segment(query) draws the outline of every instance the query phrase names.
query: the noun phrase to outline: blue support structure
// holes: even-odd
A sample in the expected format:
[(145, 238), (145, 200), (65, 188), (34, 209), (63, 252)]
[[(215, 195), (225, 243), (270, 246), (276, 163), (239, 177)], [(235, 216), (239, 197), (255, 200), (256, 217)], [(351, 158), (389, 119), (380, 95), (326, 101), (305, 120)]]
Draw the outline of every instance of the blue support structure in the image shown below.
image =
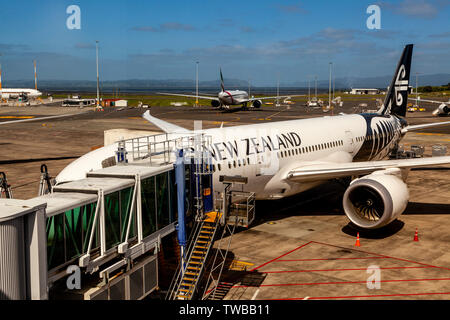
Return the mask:
[(178, 241), (181, 248), (181, 258), (183, 270), (185, 266), (185, 259), (186, 237), (185, 210), (185, 175), (184, 160), (183, 151), (184, 150), (180, 149), (176, 151), (177, 155), (175, 166), (175, 179), (177, 187), (177, 196), (178, 218), (178, 226), (177, 231)]

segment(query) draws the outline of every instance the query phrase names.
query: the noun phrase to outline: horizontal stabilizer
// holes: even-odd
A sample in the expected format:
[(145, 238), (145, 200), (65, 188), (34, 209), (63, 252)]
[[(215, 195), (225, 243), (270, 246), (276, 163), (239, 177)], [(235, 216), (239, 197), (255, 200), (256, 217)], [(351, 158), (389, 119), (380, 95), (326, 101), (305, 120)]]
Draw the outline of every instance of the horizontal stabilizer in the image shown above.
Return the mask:
[(406, 133), (415, 130), (425, 129), (433, 127), (441, 126), (450, 125), (450, 121), (445, 121), (447, 122), (441, 122), (431, 123), (416, 125), (410, 125), (402, 129), (402, 133)]

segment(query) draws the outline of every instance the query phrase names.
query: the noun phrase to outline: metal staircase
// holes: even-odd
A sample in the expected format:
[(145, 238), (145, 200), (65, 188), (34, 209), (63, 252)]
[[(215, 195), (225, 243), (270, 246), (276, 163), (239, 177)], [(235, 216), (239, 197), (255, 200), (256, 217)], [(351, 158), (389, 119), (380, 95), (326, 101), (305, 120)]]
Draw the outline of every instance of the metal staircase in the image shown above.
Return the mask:
[[(220, 281), (221, 276), (226, 262), (227, 256), (236, 227), (241, 223), (242, 218), (241, 220), (238, 216), (234, 216), (235, 218), (233, 226), (228, 223), (225, 224), (217, 249), (212, 266), (205, 288), (202, 298), (202, 300), (216, 300), (216, 293), (218, 292)], [(225, 252), (221, 251), (225, 244), (226, 246)], [(229, 235), (227, 240), (226, 237), (227, 233)]]
[(180, 265), (176, 276), (173, 280), (168, 292), (166, 299), (171, 300), (192, 300), (197, 292), (197, 287), (201, 278), (207, 261), (208, 255), (213, 244), (215, 235), (218, 228), (221, 214), (216, 212), (210, 212), (205, 215), (205, 219), (200, 223), (194, 233), (194, 237), (188, 250), (189, 257), (186, 261), (185, 265)]

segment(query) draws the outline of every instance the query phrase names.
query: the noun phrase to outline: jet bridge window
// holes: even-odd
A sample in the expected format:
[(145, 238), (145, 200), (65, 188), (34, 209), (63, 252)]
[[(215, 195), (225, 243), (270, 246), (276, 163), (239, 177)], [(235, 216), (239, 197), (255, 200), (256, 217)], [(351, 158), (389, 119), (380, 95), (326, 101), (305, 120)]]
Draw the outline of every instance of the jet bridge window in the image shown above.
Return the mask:
[(173, 222), (177, 219), (177, 205), (175, 179), (175, 175), (174, 171), (168, 171), (148, 178), (141, 181), (142, 212), (143, 230), (143, 236), (146, 237)]
[(155, 189), (155, 177), (153, 176), (143, 180), (141, 180), (141, 190), (142, 206), (143, 236), (145, 237), (151, 234), (156, 231), (156, 212)]
[(158, 230), (170, 224), (171, 220), (171, 216), (174, 216), (171, 212), (171, 207), (169, 182), (169, 173), (167, 172), (156, 175), (156, 192), (157, 198), (156, 196), (157, 212), (157, 222)]
[[(106, 249), (110, 249), (125, 239), (127, 225), (131, 207), (133, 188), (130, 187), (113, 193), (105, 195), (105, 231)], [(135, 228), (133, 225), (136, 219), (132, 218), (132, 226), (130, 226), (130, 233), (129, 238), (134, 237)]]
[[(96, 202), (75, 208), (47, 218), (46, 224), (47, 244), (47, 251), (48, 269), (50, 270), (56, 267), (67, 263), (74, 260), (87, 250), (96, 209)], [(91, 253), (99, 248), (99, 226), (97, 224), (91, 249)]]

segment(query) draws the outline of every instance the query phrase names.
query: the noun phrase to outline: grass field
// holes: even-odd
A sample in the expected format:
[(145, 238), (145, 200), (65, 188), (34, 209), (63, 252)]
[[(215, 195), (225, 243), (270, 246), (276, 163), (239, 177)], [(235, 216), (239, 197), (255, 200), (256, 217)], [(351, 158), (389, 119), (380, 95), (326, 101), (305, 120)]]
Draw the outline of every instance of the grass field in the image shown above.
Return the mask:
[[(170, 96), (151, 94), (144, 95), (140, 94), (120, 94), (120, 99), (128, 100), (128, 106), (138, 106), (140, 102), (141, 102), (150, 106), (167, 106), (174, 102), (185, 102), (192, 107), (195, 103), (195, 98)], [(342, 92), (335, 92), (334, 97), (340, 96), (344, 101), (359, 100), (363, 97), (368, 100), (384, 99), (384, 94), (370, 95), (358, 95), (346, 94)], [(450, 91), (441, 91), (443, 92), (422, 93), (418, 94), (423, 98), (435, 98), (450, 97)], [(303, 97), (295, 97), (291, 99), (291, 101), (298, 102), (306, 102), (308, 98), (307, 94)], [(52, 97), (62, 99), (67, 98), (69, 94), (54, 94)], [(210, 105), (210, 100), (203, 99), (199, 99), (199, 105)], [(324, 101), (328, 101), (328, 94), (318, 94), (318, 98)], [(90, 94), (83, 94), (81, 98), (96, 98), (96, 93)], [(101, 96), (102, 99), (106, 99), (117, 98), (112, 95), (105, 95), (107, 94)], [(255, 98), (263, 96), (262, 95), (254, 94)], [(411, 94), (410, 97), (415, 97), (415, 94)]]

